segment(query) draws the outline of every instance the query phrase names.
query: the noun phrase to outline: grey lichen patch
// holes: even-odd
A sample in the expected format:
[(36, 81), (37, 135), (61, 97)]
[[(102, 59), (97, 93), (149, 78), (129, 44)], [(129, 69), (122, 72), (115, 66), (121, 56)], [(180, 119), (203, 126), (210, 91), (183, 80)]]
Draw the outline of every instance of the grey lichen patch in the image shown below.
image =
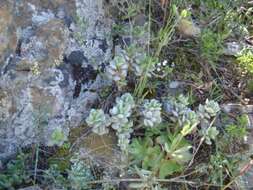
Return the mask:
[(2, 91), (0, 88), (1, 92), (0, 90), (0, 120), (3, 121), (7, 120), (10, 116), (11, 114), (10, 110), (11, 112), (12, 105), (10, 97), (8, 97), (8, 93), (6, 91)]
[(13, 21), (14, 17), (12, 13), (13, 11), (13, 3), (10, 1), (1, 1), (0, 4), (0, 48), (0, 65), (4, 63), (3, 62), (13, 51), (14, 53), (17, 43), (17, 39), (15, 30), (15, 26)]
[[(35, 143), (50, 146), (57, 145), (61, 145), (68, 137), (69, 130), (82, 124), (88, 115), (90, 110), (98, 101), (99, 97), (97, 92), (99, 88), (97, 82), (93, 86), (92, 83), (97, 77), (97, 73), (96, 69), (100, 64), (108, 62), (111, 58), (112, 41), (110, 37), (111, 29), (111, 20), (104, 16), (104, 10), (102, 1), (98, 0), (93, 1), (87, 0), (81, 1), (67, 0), (45, 1), (25, 0), (16, 2), (15, 4), (10, 1), (1, 1), (0, 4), (0, 47), (0, 85), (1, 89), (0, 94), (0, 142), (6, 142), (4, 149), (17, 147), (21, 147)], [(74, 20), (74, 14), (85, 20), (85, 27), (80, 27)], [(84, 41), (81, 45), (74, 39), (73, 34), (77, 31), (81, 31), (81, 37)], [(80, 58), (76, 52), (81, 52), (83, 56)], [(106, 80), (101, 77), (100, 81)], [(71, 25), (75, 28), (73, 31)], [(66, 59), (71, 58), (71, 61)]]
[(91, 0), (82, 1), (76, 0), (76, 5), (77, 9), (76, 14), (76, 18), (74, 23), (72, 23), (70, 27), (73, 32), (74, 38), (69, 40), (67, 54), (69, 54), (74, 50), (80, 50), (80, 49), (84, 52), (84, 56), (88, 59), (90, 64), (92, 64), (96, 68), (101, 64), (109, 61), (111, 57), (111, 51), (110, 47), (112, 46), (112, 40), (110, 35), (111, 33), (111, 26), (112, 22), (109, 18), (105, 17), (105, 14), (103, 6), (103, 1), (89, 1)]

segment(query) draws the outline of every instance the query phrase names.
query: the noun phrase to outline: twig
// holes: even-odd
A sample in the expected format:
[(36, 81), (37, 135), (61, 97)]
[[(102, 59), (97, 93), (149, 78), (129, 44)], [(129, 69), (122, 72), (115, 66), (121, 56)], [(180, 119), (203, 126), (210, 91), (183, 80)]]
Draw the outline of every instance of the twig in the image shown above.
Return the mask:
[[(192, 157), (192, 158), (187, 167), (185, 170), (186, 170), (193, 164), (194, 160), (195, 157), (199, 150), (205, 139), (207, 135), (208, 134), (204, 134), (204, 135), (201, 139), (199, 144), (195, 152)], [(208, 128), (207, 129), (208, 131), (209, 127), (210, 129), (216, 119), (216, 116), (211, 122)]]
[(233, 88), (230, 88), (221, 81), (221, 84), (223, 88), (227, 90), (235, 96), (243, 105), (247, 105), (247, 102), (246, 102), (237, 94), (231, 89)]
[[(198, 183), (198, 182), (183, 180), (179, 178), (181, 177), (174, 177), (176, 178), (166, 179), (153, 179), (153, 183), (181, 183), (193, 185), (197, 185), (202, 186), (206, 185), (211, 186), (221, 187), (220, 185), (205, 183)], [(124, 179), (120, 179), (102, 180), (98, 180), (87, 182), (86, 184), (90, 185), (95, 184), (112, 183), (129, 182), (145, 182), (146, 180), (138, 178), (128, 178), (130, 179), (125, 178)]]
[(225, 190), (231, 186), (236, 180), (238, 177), (242, 176), (251, 168), (253, 164), (253, 160), (250, 160), (249, 163), (244, 166), (241, 170), (239, 174), (240, 175), (238, 175), (231, 180), (228, 184), (224, 186), (221, 190)]

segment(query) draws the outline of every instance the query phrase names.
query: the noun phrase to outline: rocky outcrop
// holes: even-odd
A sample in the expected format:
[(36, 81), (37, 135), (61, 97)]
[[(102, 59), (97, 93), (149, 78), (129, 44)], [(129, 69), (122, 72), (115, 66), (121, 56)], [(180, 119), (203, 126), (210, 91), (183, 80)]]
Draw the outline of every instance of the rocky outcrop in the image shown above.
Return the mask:
[(98, 96), (96, 92), (87, 90), (90, 87), (95, 88), (93, 81), (101, 80), (96, 69), (102, 64), (107, 63), (111, 58), (112, 42), (110, 34), (111, 26), (111, 21), (104, 14), (104, 5), (102, 0), (57, 0), (53, 1), (35, 0), (14, 1), (4, 0), (0, 2), (0, 107), (0, 160), (8, 157), (18, 147), (29, 145), (33, 143), (40, 143), (46, 145), (51, 145), (58, 142), (53, 139), (52, 135), (56, 131), (60, 132), (63, 136), (67, 136), (71, 127), (75, 127), (80, 125), (89, 112), (90, 108), (97, 102)]

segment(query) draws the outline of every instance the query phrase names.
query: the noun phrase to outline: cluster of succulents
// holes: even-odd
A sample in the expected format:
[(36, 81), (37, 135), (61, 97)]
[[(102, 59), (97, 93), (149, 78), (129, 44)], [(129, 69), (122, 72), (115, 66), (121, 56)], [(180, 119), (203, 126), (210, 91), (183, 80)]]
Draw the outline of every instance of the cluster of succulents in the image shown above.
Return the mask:
[(205, 138), (205, 143), (209, 145), (213, 144), (212, 143), (211, 139), (212, 140), (215, 140), (219, 133), (219, 132), (216, 127), (210, 127), (207, 129), (203, 129), (200, 131), (200, 135), (204, 136), (202, 137)]
[(71, 168), (68, 172), (68, 177), (71, 182), (71, 187), (76, 190), (87, 189), (89, 189), (85, 182), (91, 181), (94, 180), (94, 176), (92, 174), (90, 167), (82, 160), (76, 156), (70, 159), (71, 163), (72, 163)]
[(213, 117), (215, 117), (220, 110), (219, 104), (216, 102), (212, 100), (210, 101), (207, 99), (205, 103), (205, 105), (200, 104), (198, 108), (198, 115), (202, 122), (202, 125), (204, 125)]
[(118, 55), (120, 56), (115, 56), (113, 60), (111, 60), (109, 66), (107, 68), (106, 73), (108, 77), (109, 78), (117, 83), (118, 86), (124, 86), (125, 84), (125, 80), (127, 76), (129, 64), (128, 63), (126, 56), (122, 55)]
[(86, 122), (91, 128), (92, 126), (92, 131), (97, 134), (102, 135), (107, 134), (109, 131), (108, 127), (111, 123), (110, 120), (109, 115), (105, 114), (103, 110), (101, 109), (92, 109), (90, 112), (89, 116), (87, 117)]
[(180, 126), (182, 126), (186, 123), (193, 122), (197, 119), (195, 114), (193, 112), (188, 106), (189, 104), (188, 99), (189, 98), (181, 94), (179, 96), (175, 97), (170, 97), (165, 101), (164, 106), (166, 112), (170, 115), (170, 119), (174, 122), (178, 122)]
[(135, 104), (134, 99), (130, 93), (126, 93), (121, 96), (122, 97), (117, 97), (115, 106), (111, 109), (110, 108), (110, 113), (111, 117), (107, 114), (105, 114), (103, 110), (99, 109), (93, 109), (91, 110), (89, 115), (86, 120), (86, 123), (91, 127), (93, 132), (99, 135), (103, 135), (108, 133), (109, 131), (108, 126), (111, 126), (115, 130), (118, 137), (118, 145), (121, 149), (122, 150), (126, 150), (126, 148), (129, 143), (130, 135), (133, 131), (132, 126), (133, 126), (133, 122), (129, 120), (129, 118), (132, 114), (132, 110), (135, 106)]
[(155, 71), (155, 66), (157, 62), (157, 60), (148, 56), (143, 48), (138, 47), (136, 46), (138, 45), (134, 44), (130, 46), (127, 51), (128, 53), (129, 61), (132, 69), (135, 75), (139, 77), (144, 75), (148, 77), (151, 77), (153, 72)]
[(130, 137), (131, 137), (130, 135), (133, 131), (132, 126), (133, 128), (133, 122), (129, 122), (124, 124), (123, 124), (121, 128), (117, 131), (118, 142), (118, 146), (122, 149), (120, 150), (126, 151), (130, 142)]
[(145, 100), (144, 104), (143, 105), (142, 116), (143, 114), (144, 119), (143, 121), (145, 126), (149, 127), (153, 127), (160, 123), (161, 123), (162, 120), (161, 115), (162, 105), (158, 100), (152, 99), (150, 100)]
[[(133, 96), (129, 93), (126, 93), (121, 96), (116, 98), (116, 102), (114, 106), (109, 110), (110, 115), (104, 113), (103, 109), (92, 109), (89, 115), (86, 120), (86, 123), (91, 127), (93, 132), (100, 135), (103, 135), (109, 132), (108, 126), (111, 126), (116, 132), (118, 139), (118, 145), (122, 151), (126, 151), (130, 142), (131, 133), (133, 132), (133, 121), (131, 118), (133, 110), (136, 106)], [(208, 120), (216, 115), (220, 110), (219, 106), (217, 102), (213, 101), (206, 100), (205, 105), (199, 105), (198, 111), (193, 111), (189, 106), (189, 102), (187, 97), (182, 94), (176, 97), (171, 97), (167, 99), (164, 103), (165, 111), (169, 114), (170, 118), (173, 122), (177, 122), (182, 128), (182, 134), (185, 135), (189, 134), (202, 120)], [(141, 108), (141, 115), (143, 119), (143, 125), (147, 127), (154, 127), (161, 123), (162, 121), (161, 113), (162, 109), (162, 105), (159, 101), (155, 99), (145, 100)], [(213, 139), (217, 134), (210, 132), (209, 139)], [(205, 131), (209, 134), (207, 130)]]
[(147, 77), (151, 77), (152, 76), (151, 74), (155, 69), (155, 68), (152, 63), (148, 71), (146, 71), (147, 67), (147, 63), (148, 59), (147, 55), (144, 53), (142, 53), (136, 52), (133, 58), (132, 59), (132, 66), (134, 70), (134, 72), (136, 76), (141, 76), (145, 74), (143, 73), (145, 73)]
[(181, 120), (182, 125), (186, 125), (195, 126), (199, 123), (199, 118), (196, 112), (190, 109), (188, 109), (182, 116), (182, 122)]
[(132, 109), (134, 108), (135, 104), (134, 100), (131, 94), (130, 93), (126, 93), (121, 96), (122, 97), (117, 97), (116, 100), (116, 104), (111, 110), (110, 108), (110, 113), (112, 117), (111, 116), (112, 122), (112, 128), (116, 130), (118, 130), (121, 126), (123, 123), (127, 123), (128, 122), (128, 118), (130, 117), (132, 113)]
[(116, 100), (116, 104), (110, 111), (111, 116), (112, 128), (117, 131), (118, 140), (118, 144), (122, 150), (125, 150), (127, 145), (129, 144), (130, 134), (133, 130), (132, 131), (133, 122), (131, 121), (129, 121), (129, 116), (130, 117), (132, 113), (132, 109), (136, 106), (135, 105), (134, 99), (130, 93), (126, 93), (121, 96), (122, 97), (117, 97)]
[(200, 104), (197, 111), (193, 111), (189, 106), (188, 98), (183, 95), (179, 95), (178, 97), (171, 97), (166, 100), (164, 104), (165, 110), (170, 116), (170, 119), (174, 122), (178, 122), (179, 125), (183, 127), (183, 126), (188, 125), (196, 125), (201, 122), (201, 128), (206, 128), (211, 118), (216, 116), (217, 114), (220, 110), (219, 104), (213, 100), (209, 101), (208, 99), (206, 100), (205, 105)]

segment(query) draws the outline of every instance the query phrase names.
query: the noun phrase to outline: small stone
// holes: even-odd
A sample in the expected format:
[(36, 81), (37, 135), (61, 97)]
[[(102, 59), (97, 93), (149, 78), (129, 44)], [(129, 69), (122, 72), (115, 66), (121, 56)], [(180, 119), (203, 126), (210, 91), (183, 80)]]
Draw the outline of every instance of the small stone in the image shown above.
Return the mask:
[(227, 55), (236, 56), (242, 49), (241, 43), (240, 45), (238, 42), (229, 42), (227, 43), (226, 44), (227, 47), (224, 49), (224, 54)]
[(171, 83), (170, 81), (169, 88), (174, 89), (178, 88), (181, 84), (179, 81), (172, 81)]

